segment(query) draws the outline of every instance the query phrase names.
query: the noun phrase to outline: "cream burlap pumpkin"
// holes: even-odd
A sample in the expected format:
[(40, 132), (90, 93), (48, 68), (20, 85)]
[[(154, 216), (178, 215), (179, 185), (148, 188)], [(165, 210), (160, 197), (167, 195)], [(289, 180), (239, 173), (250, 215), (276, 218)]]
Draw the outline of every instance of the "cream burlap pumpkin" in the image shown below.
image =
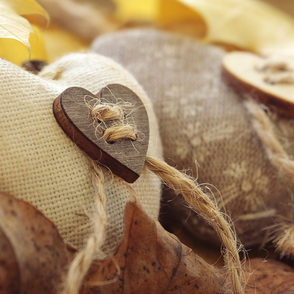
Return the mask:
[[(64, 133), (55, 120), (52, 109), (53, 100), (70, 86), (77, 86), (85, 88), (95, 94), (104, 86), (111, 83), (119, 83), (128, 87), (138, 94), (146, 106), (150, 122), (150, 140), (148, 154), (157, 157), (161, 156), (161, 145), (156, 120), (149, 100), (143, 89), (129, 73), (116, 63), (105, 57), (94, 54), (70, 54), (44, 68), (38, 76), (29, 73), (9, 62), (4, 60), (0, 60), (0, 114), (0, 190), (12, 194), (29, 202), (41, 211), (52, 221), (56, 224), (63, 238), (70, 244), (78, 249), (82, 248), (88, 235), (92, 232), (92, 218), (95, 211), (93, 203), (97, 200), (92, 182), (92, 166), (88, 158)], [(122, 235), (123, 216), (125, 204), (130, 199), (130, 191), (125, 185), (124, 181), (108, 172), (104, 171), (105, 183), (104, 187), (106, 191), (107, 231), (106, 240), (103, 248), (106, 254), (113, 252)], [(142, 205), (149, 215), (155, 219), (158, 217), (160, 197), (160, 180), (148, 170), (144, 170), (140, 178), (132, 185)]]
[[(206, 191), (216, 198), (220, 208), (230, 214), (235, 224), (237, 235), (247, 247), (263, 243), (273, 237), (272, 232), (280, 227), (285, 220), (293, 221), (293, 189), (284, 176), (269, 160), (264, 146), (253, 125), (251, 116), (244, 104), (245, 99), (228, 87), (221, 78), (221, 63), (225, 52), (216, 47), (203, 45), (192, 39), (183, 36), (149, 30), (132, 30), (99, 37), (91, 48), (96, 52), (107, 55), (121, 64), (133, 74), (145, 89), (154, 104), (154, 108), (159, 121), (160, 131), (163, 142), (165, 160), (179, 169), (192, 169), (199, 182)], [(181, 199), (165, 191), (164, 197), (168, 202), (172, 216), (189, 230), (191, 234), (210, 241), (215, 240), (212, 229), (181, 203)], [(291, 158), (294, 134), (293, 120), (273, 113), (269, 114), (276, 136)]]

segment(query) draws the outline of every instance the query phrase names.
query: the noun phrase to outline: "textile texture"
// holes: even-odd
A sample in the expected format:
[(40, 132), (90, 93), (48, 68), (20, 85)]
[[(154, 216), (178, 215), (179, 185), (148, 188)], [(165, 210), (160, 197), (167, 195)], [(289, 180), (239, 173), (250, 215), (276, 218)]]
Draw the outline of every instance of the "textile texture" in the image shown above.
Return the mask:
[[(150, 122), (150, 138), (148, 155), (161, 157), (161, 143), (155, 118), (150, 101), (145, 92), (132, 75), (115, 62), (105, 57), (93, 54), (70, 54), (45, 67), (37, 76), (27, 72), (11, 63), (0, 59), (0, 97), (1, 102), (0, 131), (0, 190), (25, 200), (31, 203), (48, 217), (58, 228), (65, 241), (78, 249), (82, 248), (88, 235), (92, 232), (92, 217), (95, 212), (94, 203), (96, 199), (92, 182), (92, 172), (89, 158), (65, 134), (59, 126), (54, 117), (52, 109), (53, 101), (67, 88), (73, 86), (83, 87), (95, 94), (103, 87), (111, 83), (119, 83), (128, 87), (136, 93), (143, 101), (146, 107)], [(124, 208), (130, 197), (130, 190), (126, 186), (125, 182), (104, 169), (105, 187), (107, 199), (107, 212), (108, 218), (107, 235), (104, 247), (105, 252), (109, 254), (115, 249), (122, 235)], [(160, 181), (151, 172), (144, 170), (140, 178), (132, 185), (140, 202), (147, 213), (156, 220), (158, 216), (160, 199)]]
[[(159, 123), (160, 132), (163, 143), (165, 161), (181, 170), (191, 170), (204, 190), (215, 198), (222, 211), (228, 213), (234, 222), (237, 234), (243, 244), (249, 246), (260, 244), (271, 238), (269, 227), (280, 221), (280, 217), (293, 219), (292, 198), (293, 191), (281, 174), (269, 161), (261, 141), (255, 131), (249, 114), (244, 105), (244, 98), (225, 84), (221, 77), (221, 63), (225, 52), (216, 47), (201, 44), (191, 38), (168, 33), (149, 30), (128, 30), (99, 37), (92, 45), (92, 50), (110, 57), (118, 62), (133, 74), (144, 88), (153, 103)], [(218, 238), (212, 229), (187, 208), (180, 197), (175, 197), (171, 191), (163, 191), (169, 213), (193, 235), (211, 242), (218, 242)], [(275, 129), (276, 135), (289, 155), (293, 155), (294, 121), (273, 113), (269, 113)]]

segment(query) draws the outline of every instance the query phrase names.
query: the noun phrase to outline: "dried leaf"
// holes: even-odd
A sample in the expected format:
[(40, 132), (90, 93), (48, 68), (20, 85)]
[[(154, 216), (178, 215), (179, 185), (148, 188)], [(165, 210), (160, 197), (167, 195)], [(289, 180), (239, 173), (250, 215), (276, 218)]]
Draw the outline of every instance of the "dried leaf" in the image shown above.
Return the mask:
[[(117, 253), (112, 257), (103, 261), (93, 263), (82, 290), (80, 294), (108, 293), (120, 293), (124, 294), (135, 293), (145, 294), (154, 293), (200, 293), (204, 294), (219, 293), (226, 293), (223, 286), (226, 279), (225, 272), (220, 268), (208, 264), (184, 245), (173, 235), (165, 231), (159, 224), (148, 217), (136, 203), (129, 203), (126, 208), (125, 219), (125, 234)], [(5, 193), (0, 193), (0, 293), (6, 293), (55, 294), (60, 286), (62, 273), (74, 253), (67, 249), (55, 226), (37, 210), (29, 204)], [(272, 260), (267, 261), (257, 258), (247, 262), (245, 268), (245, 275), (247, 279), (245, 294), (285, 294), (294, 292), (294, 269), (278, 261)]]
[(48, 23), (49, 19), (49, 16), (47, 12), (34, 0), (1, 0), (1, 2), (9, 2), (9, 6), (14, 9), (15, 12), (19, 15), (24, 17), (29, 20), (29, 22), (40, 27), (45, 27)]
[(261, 53), (266, 51), (270, 48), (282, 48), (287, 44), (294, 44), (294, 20), (288, 15), (268, 4), (255, 0), (238, 1), (234, 0), (178, 0), (193, 9), (203, 17), (208, 27), (207, 34), (204, 40), (207, 42), (215, 42), (232, 44), (241, 48)]
[(246, 270), (246, 275), (248, 280), (246, 288), (246, 294), (285, 294), (294, 293), (294, 269), (287, 265), (275, 260), (270, 260), (266, 261), (260, 258), (256, 258), (248, 261), (245, 268)]
[(33, 26), (34, 30), (35, 30), (35, 34), (31, 34), (29, 39), (32, 49), (30, 57), (29, 52), (27, 48), (23, 44), (18, 41), (14, 39), (0, 39), (0, 57), (10, 61), (20, 66), (23, 62), (28, 60), (29, 58), (32, 60), (38, 60), (45, 61), (47, 60), (47, 56), (44, 43), (43, 37), (40, 31), (37, 27)]
[(183, 34), (192, 36), (198, 39), (202, 39), (206, 34), (207, 29), (204, 21), (202, 17), (197, 12), (181, 2), (176, 0), (160, 0), (160, 8), (158, 13), (157, 26), (158, 28)]
[(157, 0), (148, 1), (115, 0), (118, 7), (118, 16), (125, 20), (142, 20), (159, 23), (161, 28), (162, 27), (186, 33), (198, 37), (202, 37), (205, 32), (203, 40), (207, 42), (219, 43), (232, 46), (232, 48), (240, 48), (260, 53), (272, 53), (287, 47), (287, 51), (293, 49), (294, 45), (294, 21), (292, 17), (271, 5), (267, 3), (256, 0), (248, 0), (244, 1), (232, 0)]
[(42, 294), (57, 293), (55, 288), (61, 281), (61, 276), (63, 271), (63, 267), (68, 263), (68, 253), (65, 245), (55, 226), (41, 213), (29, 204), (5, 193), (0, 193), (0, 291), (2, 293), (19, 293)]
[(126, 294), (133, 293), (147, 294), (152, 293), (195, 293), (196, 290), (202, 293), (225, 293), (223, 286), (225, 279), (222, 270), (207, 263), (200, 257), (195, 254), (191, 249), (184, 245), (173, 235), (165, 231), (158, 222), (155, 222), (147, 216), (137, 204), (131, 202), (127, 204), (125, 215), (125, 231), (123, 239), (117, 253), (112, 257), (103, 261), (99, 264), (93, 264), (88, 276), (82, 294), (105, 293), (122, 293)]
[[(118, 251), (113, 257), (92, 265), (83, 289), (82, 294), (107, 293), (119, 293), (123, 294), (136, 293), (144, 294), (169, 293), (200, 293), (204, 294), (219, 293), (227, 293), (223, 286), (227, 278), (225, 271), (219, 267), (209, 265), (189, 248), (179, 242), (177, 238), (163, 229), (158, 222), (155, 222), (146, 215), (136, 203), (129, 203), (126, 208), (125, 219), (125, 233)], [(294, 292), (294, 269), (287, 265), (275, 260), (266, 261), (260, 258), (246, 261), (244, 268), (246, 282), (245, 293), (250, 294), (287, 294)]]
[(114, 0), (115, 3), (117, 7), (117, 13), (118, 17), (126, 21), (134, 20), (137, 21), (153, 21), (156, 19), (158, 12), (159, 4), (159, 0), (138, 1), (130, 0)]
[[(30, 35), (35, 33), (30, 21), (34, 24), (39, 25), (44, 25), (48, 23), (49, 17), (46, 11), (38, 4), (33, 0), (0, 0), (0, 48), (3, 47), (5, 44), (6, 39), (10, 39), (15, 40), (23, 44), (29, 51), (31, 50), (30, 39)], [(0, 50), (0, 56), (3, 57)]]

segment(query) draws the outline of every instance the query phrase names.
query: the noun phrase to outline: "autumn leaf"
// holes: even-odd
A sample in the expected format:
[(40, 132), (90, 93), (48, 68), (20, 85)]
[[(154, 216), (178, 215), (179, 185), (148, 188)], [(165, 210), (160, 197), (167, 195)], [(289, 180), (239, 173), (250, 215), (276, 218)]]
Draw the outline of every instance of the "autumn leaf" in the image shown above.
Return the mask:
[(103, 261), (99, 264), (93, 264), (85, 283), (83, 294), (104, 293), (119, 293), (123, 294), (136, 293), (145, 294), (168, 293), (172, 291), (175, 293), (195, 293), (196, 290), (200, 293), (225, 293), (223, 286), (225, 280), (225, 276), (222, 270), (207, 263), (200, 257), (195, 254), (191, 249), (184, 245), (173, 235), (164, 230), (159, 223), (153, 220), (135, 203), (129, 202), (126, 207), (125, 218), (125, 230), (123, 239), (117, 253), (112, 257)]
[[(160, 224), (152, 219), (135, 202), (131, 202), (126, 205), (125, 218), (125, 233), (117, 252), (114, 256), (102, 261), (93, 262), (80, 294), (115, 293), (127, 294), (134, 293), (147, 294), (166, 293), (200, 293), (204, 294), (219, 293), (227, 293), (224, 287), (226, 279), (226, 272), (220, 267), (210, 265), (194, 253), (191, 249), (184, 245), (173, 235), (165, 231)], [(40, 212), (28, 203), (5, 193), (0, 193), (0, 293), (56, 294), (61, 289), (62, 277), (66, 274), (65, 270), (69, 267), (69, 263), (74, 256), (74, 251), (68, 248), (60, 236), (56, 227)], [(247, 283), (244, 293), (251, 294), (286, 294), (294, 292), (294, 269), (276, 260), (267, 261), (259, 258), (247, 261), (244, 270)]]
[[(50, 19), (46, 11), (38, 4), (33, 0), (0, 0), (0, 57), (5, 58), (18, 64), (21, 63), (17, 60), (26, 58), (22, 58), (25, 54), (27, 59), (31, 53), (31, 43), (37, 48), (34, 52), (40, 51), (42, 48), (36, 46), (42, 44), (40, 33), (35, 31), (31, 24), (44, 27)], [(40, 55), (44, 56), (44, 51)], [(15, 57), (16, 61), (13, 61)]]
[(262, 53), (270, 49), (275, 50), (282, 49), (286, 44), (294, 45), (294, 20), (289, 16), (281, 11), (266, 3), (254, 0), (239, 1), (233, 0), (178, 0), (192, 9), (203, 17), (207, 25), (207, 33), (204, 39), (207, 42), (215, 42), (232, 44), (240, 48)]
[(245, 266), (246, 279), (247, 277), (246, 292), (248, 294), (285, 294), (294, 293), (294, 269), (291, 267), (283, 263), (276, 260), (269, 260), (267, 261), (260, 258), (256, 258), (248, 261)]
[(292, 17), (270, 5), (270, 4), (255, 0), (238, 1), (234, 0), (158, 0), (147, 1), (141, 0), (136, 1), (130, 0), (115, 0), (118, 7), (118, 16), (126, 20), (143, 20), (166, 25), (170, 27), (174, 24), (174, 30), (178, 30), (176, 26), (181, 25), (186, 22), (190, 26), (189, 33), (198, 37), (203, 37), (203, 41), (213, 43), (229, 44), (235, 47), (259, 53), (266, 53), (282, 49), (286, 46), (293, 50), (294, 44), (294, 21)]
[(158, 12), (159, 0), (138, 1), (130, 0), (113, 0), (116, 4), (117, 8), (117, 13), (118, 17), (122, 19), (127, 21), (131, 20), (140, 21), (155, 21)]
[[(149, 294), (165, 294), (169, 293), (180, 294), (199, 293), (203, 294), (222, 293), (228, 293), (224, 285), (227, 278), (225, 268), (210, 265), (181, 242), (173, 235), (164, 230), (159, 223), (153, 220), (135, 203), (128, 203), (125, 212), (125, 231), (123, 239), (117, 253), (112, 257), (101, 262), (93, 264), (84, 285), (81, 294), (92, 294), (96, 293), (103, 294), (115, 293), (126, 294), (132, 293)], [(250, 294), (287, 294), (294, 292), (294, 269), (276, 260), (266, 260), (259, 258), (246, 261), (244, 268), (244, 278), (245, 293)]]
[(57, 228), (39, 211), (29, 204), (19, 199), (4, 193), (0, 193), (0, 292), (5, 293), (56, 294), (55, 287), (60, 282), (64, 267), (68, 262), (69, 252), (61, 237), (58, 232)]

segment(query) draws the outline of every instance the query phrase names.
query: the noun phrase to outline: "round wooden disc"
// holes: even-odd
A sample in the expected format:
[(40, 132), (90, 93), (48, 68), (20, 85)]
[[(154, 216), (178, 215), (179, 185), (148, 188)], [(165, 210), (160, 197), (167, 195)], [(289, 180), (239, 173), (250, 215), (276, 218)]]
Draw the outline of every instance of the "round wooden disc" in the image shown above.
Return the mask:
[[(278, 70), (271, 73), (267, 70), (259, 70), (260, 64), (266, 60), (264, 58), (254, 54), (245, 52), (233, 52), (227, 54), (223, 60), (223, 77), (226, 83), (235, 88), (237, 92), (249, 94), (252, 98), (257, 100), (271, 108), (281, 113), (294, 117), (294, 83), (281, 83), (273, 84), (266, 81), (269, 75), (279, 74)], [(294, 61), (288, 59), (284, 61), (290, 68), (294, 67)], [(282, 73), (283, 69), (279, 71)]]

